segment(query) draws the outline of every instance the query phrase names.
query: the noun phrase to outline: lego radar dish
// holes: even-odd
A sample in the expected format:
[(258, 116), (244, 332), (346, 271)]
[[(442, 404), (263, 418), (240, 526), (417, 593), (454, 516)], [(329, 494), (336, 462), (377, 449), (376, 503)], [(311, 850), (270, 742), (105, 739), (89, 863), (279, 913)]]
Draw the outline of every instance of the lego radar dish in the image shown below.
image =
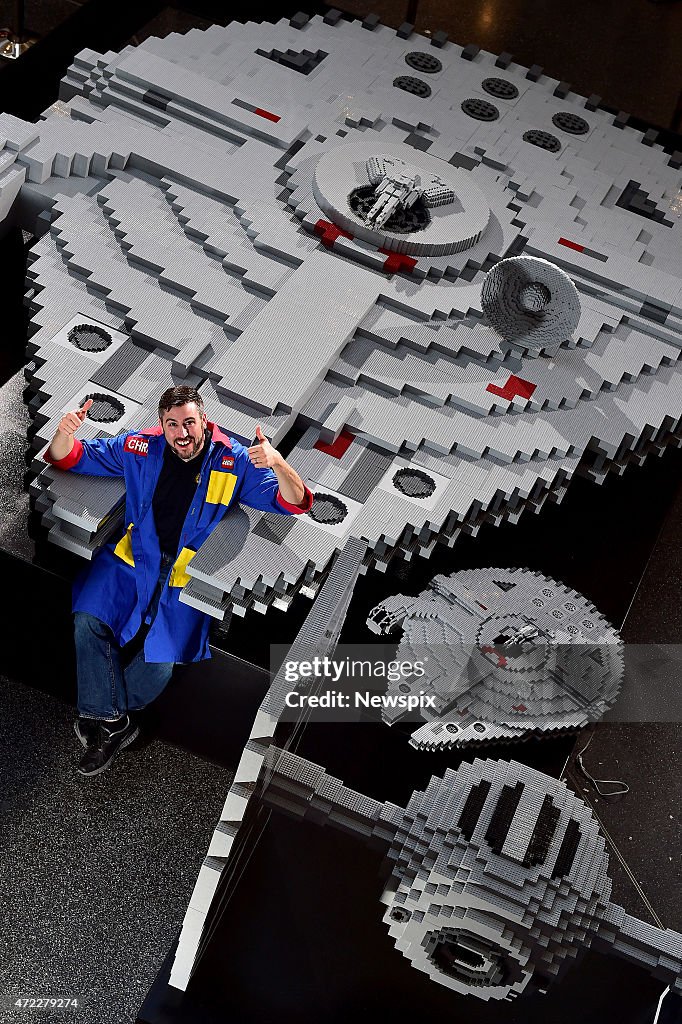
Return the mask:
[[(583, 596), (553, 580), (526, 569), (485, 568), (435, 576), (427, 590), (416, 597), (395, 596), (386, 599), (370, 612), (367, 624), (376, 634), (401, 636), (396, 656), (398, 661), (425, 661), (425, 674), (411, 683), (401, 680), (401, 694), (408, 688), (433, 696), (433, 708), (422, 708), (420, 714), (427, 721), (413, 733), (409, 743), (421, 751), (449, 749), (480, 742), (521, 740), (531, 735), (553, 735), (560, 731), (575, 730), (599, 719), (618, 699), (624, 670), (623, 647), (618, 634)], [(404, 709), (387, 707), (382, 710), (383, 721), (391, 725), (407, 715)], [(389, 693), (398, 693), (397, 684), (389, 684)]]
[[(52, 542), (74, 546), (63, 512), (64, 486), (39, 457), (55, 430), (58, 412), (76, 395), (109, 394), (126, 412), (99, 430), (138, 430), (156, 423), (158, 396), (173, 383), (200, 387), (209, 419), (248, 444), (258, 422), (312, 489), (336, 496), (349, 513), (336, 525), (302, 516), (286, 530), (265, 514), (249, 514), (250, 531), (237, 549), (227, 521), (192, 559), (181, 598), (218, 618), (232, 610), (287, 608), (298, 592), (314, 596), (347, 535), (367, 540), (367, 564), (385, 568), (395, 554), (428, 556), (436, 546), (559, 500), (577, 472), (598, 481), (680, 441), (682, 409), (682, 223), (678, 212), (682, 160), (627, 123), (540, 74), (442, 39), (400, 35), (377, 23), (315, 17), (268, 24), (232, 24), (126, 47), (120, 54), (81, 51), (61, 83), (60, 98), (34, 125), (0, 114), (3, 141), (0, 216), (36, 234), (27, 272), (31, 328), (27, 377), (34, 397), (33, 486)], [(106, 542), (120, 495), (97, 480), (84, 480), (84, 510), (97, 507), (102, 525), (86, 535), (89, 555)], [(506, 275), (516, 259), (545, 261), (546, 273), (513, 288), (518, 304), (508, 309)], [(86, 420), (81, 437), (96, 436), (96, 423)], [(493, 293), (493, 314), (484, 313), (484, 294)]]
[(579, 322), (581, 309), (579, 295), (569, 276), (545, 260), (525, 257), (517, 257), (500, 261), (487, 275), (481, 291), (481, 304), (487, 320), (508, 344), (521, 349), (530, 355), (537, 353), (554, 354), (562, 343), (570, 340)]

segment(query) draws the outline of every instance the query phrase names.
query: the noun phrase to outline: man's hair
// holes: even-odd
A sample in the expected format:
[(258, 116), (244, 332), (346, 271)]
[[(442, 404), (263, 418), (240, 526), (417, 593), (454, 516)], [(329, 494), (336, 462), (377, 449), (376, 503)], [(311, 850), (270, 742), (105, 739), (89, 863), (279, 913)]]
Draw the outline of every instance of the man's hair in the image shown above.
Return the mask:
[(186, 386), (178, 386), (167, 389), (162, 395), (159, 401), (158, 410), (159, 418), (162, 418), (164, 412), (168, 411), (172, 408), (190, 403), (195, 403), (198, 409), (199, 413), (203, 412), (204, 405), (203, 400), (198, 390), (194, 388)]

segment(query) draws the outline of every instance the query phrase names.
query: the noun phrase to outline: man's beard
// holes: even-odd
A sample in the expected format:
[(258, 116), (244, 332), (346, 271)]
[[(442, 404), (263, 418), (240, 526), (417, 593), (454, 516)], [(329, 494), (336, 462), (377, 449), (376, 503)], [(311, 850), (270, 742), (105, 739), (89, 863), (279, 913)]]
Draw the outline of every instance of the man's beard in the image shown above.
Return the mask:
[(177, 456), (184, 461), (189, 461), (199, 452), (202, 446), (204, 439), (202, 435), (199, 439), (189, 438), (190, 443), (180, 448), (175, 441), (172, 447)]

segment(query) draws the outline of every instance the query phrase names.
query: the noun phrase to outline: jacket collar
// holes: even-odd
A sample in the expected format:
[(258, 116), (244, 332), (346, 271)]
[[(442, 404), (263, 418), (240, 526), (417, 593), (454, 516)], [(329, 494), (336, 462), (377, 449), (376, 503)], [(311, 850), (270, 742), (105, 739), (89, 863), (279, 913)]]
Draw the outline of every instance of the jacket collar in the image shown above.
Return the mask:
[[(230, 450), (232, 447), (230, 438), (213, 422), (207, 420), (207, 426), (211, 433), (211, 441), (214, 443), (221, 443)], [(146, 436), (163, 436), (163, 430), (160, 424), (156, 424), (154, 427), (142, 429), (136, 433)]]
[(211, 440), (215, 443), (221, 443), (231, 450), (232, 447), (231, 440), (218, 426), (210, 421), (207, 421), (207, 427), (211, 430), (212, 434)]

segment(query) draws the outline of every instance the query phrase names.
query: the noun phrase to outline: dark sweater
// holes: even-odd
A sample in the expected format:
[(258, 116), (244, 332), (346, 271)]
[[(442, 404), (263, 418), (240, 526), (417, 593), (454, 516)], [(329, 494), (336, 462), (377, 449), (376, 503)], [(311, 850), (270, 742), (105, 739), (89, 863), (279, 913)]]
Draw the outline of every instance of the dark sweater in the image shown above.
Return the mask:
[(178, 546), (183, 524), (193, 499), (201, 472), (210, 444), (210, 435), (207, 430), (201, 454), (185, 463), (167, 443), (164, 453), (162, 467), (152, 500), (152, 510), (161, 550), (175, 558), (178, 552)]

